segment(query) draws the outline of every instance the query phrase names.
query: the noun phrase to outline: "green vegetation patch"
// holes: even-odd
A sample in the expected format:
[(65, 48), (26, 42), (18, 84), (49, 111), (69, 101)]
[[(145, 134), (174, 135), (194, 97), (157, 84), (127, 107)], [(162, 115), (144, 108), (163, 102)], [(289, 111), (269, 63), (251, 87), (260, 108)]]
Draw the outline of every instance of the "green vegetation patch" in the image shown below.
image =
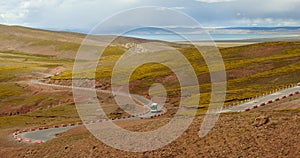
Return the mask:
[(19, 95), (23, 93), (23, 91), (22, 87), (19, 86), (13, 83), (0, 83), (0, 99), (4, 99), (5, 98)]
[(26, 114), (27, 116), (44, 117), (56, 117), (73, 118), (79, 118), (78, 114), (74, 105), (70, 105), (68, 104), (66, 105), (62, 105), (53, 107), (48, 109), (39, 110), (33, 111), (35, 112), (30, 112)]

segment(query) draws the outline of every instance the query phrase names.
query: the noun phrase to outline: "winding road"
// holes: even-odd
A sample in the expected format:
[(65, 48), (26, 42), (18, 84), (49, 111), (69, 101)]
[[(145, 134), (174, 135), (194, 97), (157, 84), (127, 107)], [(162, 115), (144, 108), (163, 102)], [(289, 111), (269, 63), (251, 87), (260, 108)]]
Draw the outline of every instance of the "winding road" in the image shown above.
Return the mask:
[[(72, 124), (68, 124), (70, 125), (64, 124), (59, 126), (55, 126), (52, 128), (45, 128), (26, 130), (14, 132), (13, 135), (14, 138), (19, 141), (23, 141), (29, 143), (41, 143), (56, 138), (56, 134), (64, 132), (78, 126), (82, 126), (83, 124), (81, 123), (74, 123)], [(167, 110), (161, 106), (157, 106), (157, 110), (156, 114), (151, 112), (151, 107), (150, 107), (153, 102), (150, 100), (141, 96), (133, 94), (132, 98), (143, 105), (148, 109), (146, 113), (140, 114), (133, 116), (120, 118), (111, 120), (107, 119), (96, 120), (88, 122), (84, 122), (84, 124), (91, 124), (98, 122), (112, 121), (133, 120), (142, 119), (153, 118), (165, 114)], [(68, 86), (52, 84), (45, 83), (40, 81), (41, 80), (35, 79), (37, 80), (31, 80), (31, 83), (40, 85), (53, 87), (60, 88), (79, 89), (80, 90), (95, 91), (95, 89), (91, 88), (76, 87), (72, 86)], [(34, 74), (42, 75), (45, 77), (50, 77), (53, 75), (49, 74), (40, 72), (34, 72)], [(96, 93), (97, 92), (112, 94), (112, 91), (106, 90), (102, 90), (96, 89)], [(128, 96), (128, 94), (126, 94), (115, 92), (114, 94), (126, 96)]]
[(73, 128), (77, 126), (68, 126), (66, 127), (52, 128), (48, 129), (32, 131), (21, 133), (19, 134), (19, 138), (20, 137), (25, 140), (25, 138), (29, 138), (33, 143), (34, 141), (35, 140), (41, 140), (43, 142), (53, 139), (56, 137), (55, 134), (61, 133)]
[(224, 108), (221, 112), (221, 113), (230, 112), (237, 112), (248, 111), (253, 108), (258, 108), (259, 106), (263, 106), (267, 104), (272, 103), (293, 95), (299, 93), (300, 89), (300, 86), (296, 86), (292, 87), (282, 90), (276, 92), (268, 95), (257, 98), (248, 102), (243, 103), (238, 105), (227, 108)]
[[(64, 132), (78, 126), (82, 126), (83, 123), (75, 123), (67, 125), (66, 124), (58, 126), (54, 126), (53, 128), (43, 128), (30, 130), (18, 131), (13, 133), (13, 137), (17, 140), (21, 142), (21, 141), (29, 143), (41, 143), (56, 138), (56, 134)], [(265, 105), (296, 94), (299, 94), (300, 85), (292, 87), (261, 97), (255, 99), (241, 104), (223, 109), (220, 113), (233, 112), (238, 112), (249, 111), (250, 109), (257, 108)], [(150, 110), (145, 113), (130, 117), (110, 120), (106, 119), (97, 120), (90, 122), (83, 122), (86, 124), (90, 124), (98, 122), (112, 121), (131, 120), (151, 118), (163, 115), (168, 111), (164, 108), (158, 105), (158, 111), (160, 112), (155, 113), (151, 113), (150, 106), (153, 102), (148, 99), (138, 95), (131, 95), (134, 99), (142, 104)], [(44, 83), (39, 80), (31, 80), (32, 83), (40, 85), (61, 88), (65, 88), (94, 91), (96, 90), (92, 88), (75, 87), (60, 85)], [(42, 76), (50, 77), (53, 75), (39, 72), (35, 72), (35, 74), (44, 75)], [(112, 94), (112, 91), (106, 90), (97, 90), (95, 91), (99, 92)], [(120, 95), (125, 95), (123, 94), (117, 94)]]

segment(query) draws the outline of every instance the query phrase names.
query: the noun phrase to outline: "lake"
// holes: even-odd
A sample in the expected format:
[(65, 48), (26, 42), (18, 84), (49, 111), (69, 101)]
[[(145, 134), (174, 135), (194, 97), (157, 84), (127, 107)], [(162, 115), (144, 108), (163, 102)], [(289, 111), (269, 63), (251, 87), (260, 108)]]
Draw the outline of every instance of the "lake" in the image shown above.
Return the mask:
[(213, 40), (218, 41), (237, 40), (253, 39), (272, 38), (288, 37), (292, 37), (295, 35), (287, 34), (212, 34), (211, 33), (209, 38), (209, 36), (201, 34), (183, 34), (180, 36), (175, 34), (127, 34), (124, 36), (133, 37), (147, 39), (156, 40), (160, 40), (173, 42), (182, 41), (187, 41), (184, 37), (180, 37), (183, 36), (184, 36), (192, 41), (207, 41), (211, 37)]

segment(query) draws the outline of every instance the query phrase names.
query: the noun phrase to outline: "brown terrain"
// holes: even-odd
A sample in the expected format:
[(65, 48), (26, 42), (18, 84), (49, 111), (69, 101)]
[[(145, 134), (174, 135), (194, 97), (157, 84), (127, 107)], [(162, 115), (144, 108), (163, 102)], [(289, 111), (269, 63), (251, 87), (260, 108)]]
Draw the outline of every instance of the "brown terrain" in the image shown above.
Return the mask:
[[(71, 85), (71, 80), (58, 75), (72, 69), (74, 57), (85, 35), (74, 33), (45, 31), (15, 26), (9, 26), (0, 25), (0, 66), (1, 70), (0, 79), (0, 151), (1, 157), (144, 157), (294, 157), (300, 157), (300, 96), (296, 95), (275, 103), (247, 112), (222, 114), (213, 129), (203, 139), (197, 136), (204, 116), (202, 110), (197, 116), (187, 131), (172, 143), (158, 150), (139, 153), (134, 153), (117, 150), (104, 144), (91, 135), (84, 126), (77, 127), (64, 133), (57, 134), (57, 138), (41, 144), (29, 144), (17, 142), (12, 138), (12, 132), (21, 129), (33, 128), (80, 121), (75, 107), (71, 90), (37, 85), (32, 83), (30, 79), (42, 79), (46, 83), (65, 85)], [(221, 49), (226, 68), (228, 83), (228, 90), (225, 105), (228, 106), (246, 99), (298, 82), (299, 76), (299, 55), (300, 42), (272, 42), (268, 43), (245, 45), (234, 45), (235, 47), (225, 47)], [(168, 114), (154, 119), (120, 121), (115, 124), (132, 131), (146, 131), (153, 130), (167, 123), (178, 108), (176, 105), (179, 99), (177, 94), (169, 97), (166, 106)], [(129, 84), (132, 91), (148, 97), (148, 86), (143, 85), (156, 81), (171, 87), (177, 83), (175, 74), (167, 74), (153, 79), (145, 78), (137, 79)], [(104, 110), (110, 118), (117, 118), (129, 115), (117, 106), (113, 100), (113, 96), (105, 94), (98, 94), (98, 99), (103, 105)], [(209, 97), (210, 75), (206, 72), (197, 75), (200, 82), (201, 93), (206, 94), (201, 98), (205, 100)], [(116, 41), (117, 46), (128, 42), (143, 43), (143, 39), (134, 39), (122, 37)], [(109, 89), (110, 85), (102, 80), (96, 80), (96, 89)], [(42, 75), (34, 74), (35, 71), (43, 72), (47, 74), (57, 75), (60, 79), (46, 78)], [(99, 44), (103, 43), (111, 37), (103, 37)], [(207, 102), (198, 107), (205, 110)], [(281, 68), (291, 69), (282, 72)], [(176, 45), (179, 49), (185, 46)], [(13, 68), (20, 63), (21, 67)]]
[[(175, 141), (164, 147), (158, 150), (141, 153), (133, 153), (121, 151), (110, 147), (102, 143), (91, 135), (84, 127), (78, 127), (60, 135), (58, 138), (40, 145), (29, 145), (17, 143), (10, 140), (11, 138), (2, 139), (0, 152), (11, 157), (114, 157), (204, 157), (300, 157), (300, 127), (299, 123), (300, 119), (300, 111), (284, 110), (284, 106), (292, 104), (295, 105), (297, 104), (299, 109), (300, 100), (299, 95), (283, 102), (266, 106), (266, 110), (260, 111), (261, 110), (240, 113), (222, 114), (214, 128), (210, 131), (208, 135), (203, 138), (199, 138), (197, 134), (199, 130), (203, 117), (202, 115), (196, 117), (193, 123), (187, 131)], [(123, 127), (133, 130), (151, 130), (156, 129), (158, 125), (166, 122), (169, 118), (163, 117), (152, 120), (148, 120), (128, 122), (118, 122)], [(282, 109), (277, 108), (282, 105)]]

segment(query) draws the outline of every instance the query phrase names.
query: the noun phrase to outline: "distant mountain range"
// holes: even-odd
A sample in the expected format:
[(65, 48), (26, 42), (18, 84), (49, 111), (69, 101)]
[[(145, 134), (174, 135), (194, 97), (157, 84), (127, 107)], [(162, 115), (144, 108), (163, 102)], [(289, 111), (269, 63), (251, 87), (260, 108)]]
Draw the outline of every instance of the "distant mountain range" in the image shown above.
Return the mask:
[(287, 33), (291, 32), (293, 33), (300, 34), (300, 26), (286, 26), (282, 27), (233, 27), (213, 28), (196, 28), (190, 27), (192, 28), (184, 27), (175, 27), (163, 29), (164, 28), (148, 27), (140, 28), (130, 32), (127, 33), (130, 34), (172, 34), (172, 31), (183, 34), (199, 34), (204, 33), (207, 31), (211, 33), (225, 34), (232, 33), (232, 34), (236, 33), (240, 34), (241, 33), (265, 33), (269, 32), (274, 33), (274, 32), (278, 33), (282, 33), (286, 32)]
[(300, 30), (300, 26), (288, 26), (284, 27), (231, 27), (221, 28), (219, 29), (235, 30), (245, 30), (260, 31), (274, 31), (285, 30), (289, 30), (293, 31), (296, 30)]

